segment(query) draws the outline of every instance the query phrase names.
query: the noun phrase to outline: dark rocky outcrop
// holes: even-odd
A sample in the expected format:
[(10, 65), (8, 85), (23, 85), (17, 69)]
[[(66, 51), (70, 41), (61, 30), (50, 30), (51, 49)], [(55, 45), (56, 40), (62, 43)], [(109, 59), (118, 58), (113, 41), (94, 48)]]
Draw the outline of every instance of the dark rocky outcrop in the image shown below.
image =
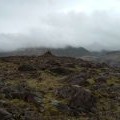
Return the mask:
[(87, 80), (89, 77), (87, 73), (83, 72), (75, 75), (71, 75), (64, 80), (64, 82), (68, 82), (66, 83), (73, 85), (85, 86), (89, 84), (89, 82)]
[(49, 50), (43, 54), (43, 57), (53, 57), (54, 56), (50, 50)]
[(0, 93), (1, 92), (4, 94), (5, 98), (10, 99), (19, 99), (24, 100), (24, 101), (33, 103), (34, 105), (40, 108), (41, 106), (42, 108), (43, 99), (42, 101), (43, 97), (43, 93), (39, 92), (32, 91), (26, 84), (20, 83), (22, 84), (20, 84), (17, 86), (13, 87), (9, 86), (5, 86), (0, 89)]
[(73, 71), (69, 69), (62, 67), (51, 67), (53, 68), (49, 68), (50, 72), (54, 73), (58, 75), (68, 75), (72, 73), (73, 73)]
[(83, 112), (93, 112), (93, 108), (95, 108), (95, 106), (96, 100), (94, 96), (91, 92), (91, 91), (78, 86), (64, 86), (64, 87), (57, 89), (55, 94), (60, 97), (63, 98), (68, 99), (69, 103), (68, 101), (68, 105), (71, 110), (74, 114), (77, 114)]
[(108, 77), (104, 76), (101, 76), (97, 77), (95, 81), (97, 82), (95, 83), (102, 84), (107, 83), (107, 81)]

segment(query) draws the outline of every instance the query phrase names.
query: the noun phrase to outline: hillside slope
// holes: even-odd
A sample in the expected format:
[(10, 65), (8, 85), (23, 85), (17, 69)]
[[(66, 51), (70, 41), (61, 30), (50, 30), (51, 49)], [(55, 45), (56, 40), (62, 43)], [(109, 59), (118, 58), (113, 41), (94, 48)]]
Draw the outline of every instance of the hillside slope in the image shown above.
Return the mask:
[(21, 56), (8, 57), (0, 58), (0, 120), (8, 119), (9, 120), (69, 120), (108, 120), (106, 119), (113, 120), (119, 120), (120, 110), (119, 97), (120, 99), (120, 69), (116, 68), (112, 68), (105, 64), (95, 63), (69, 57), (57, 57), (53, 55), (49, 52), (48, 52), (41, 56)]

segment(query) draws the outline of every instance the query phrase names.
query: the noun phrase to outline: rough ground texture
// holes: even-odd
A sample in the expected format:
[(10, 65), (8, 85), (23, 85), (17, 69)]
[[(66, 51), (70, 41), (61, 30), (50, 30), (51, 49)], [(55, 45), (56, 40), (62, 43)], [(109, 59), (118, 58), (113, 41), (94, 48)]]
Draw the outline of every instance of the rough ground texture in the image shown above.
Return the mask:
[(101, 64), (89, 62), (78, 59), (67, 57), (57, 57), (48, 52), (44, 55), (40, 56), (33, 56), (29, 57), (25, 56), (21, 56), (0, 58), (0, 120), (120, 120), (120, 70), (117, 66), (117, 68), (112, 68), (105, 64)]

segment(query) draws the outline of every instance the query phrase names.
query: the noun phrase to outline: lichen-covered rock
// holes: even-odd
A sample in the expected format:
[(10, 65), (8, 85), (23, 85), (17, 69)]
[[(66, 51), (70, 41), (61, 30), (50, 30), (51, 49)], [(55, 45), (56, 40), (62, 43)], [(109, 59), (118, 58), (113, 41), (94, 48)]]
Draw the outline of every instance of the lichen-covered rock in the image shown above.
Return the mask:
[(95, 79), (96, 83), (100, 84), (104, 84), (108, 82), (107, 81), (108, 77), (104, 76), (99, 76)]
[(43, 93), (39, 92), (33, 91), (25, 84), (19, 84), (19, 85), (15, 87), (7, 86), (6, 86), (1, 89), (0, 88), (0, 92), (2, 92), (4, 94), (5, 98), (10, 99), (19, 99), (24, 100), (24, 101), (33, 103), (34, 105), (40, 108), (42, 108), (42, 106), (43, 100), (42, 102), (43, 97)]
[(66, 99), (70, 102), (68, 102), (68, 106), (69, 106), (71, 110), (73, 110), (74, 113), (89, 112), (93, 112), (93, 108), (95, 108), (95, 106), (96, 100), (94, 96), (91, 92), (90, 90), (82, 88), (83, 87), (75, 86), (66, 86), (62, 87), (58, 89), (57, 89), (55, 94), (59, 97)]
[(67, 82), (68, 84), (75, 85), (84, 86), (89, 85), (89, 81), (88, 83), (87, 78), (89, 78), (87, 74), (88, 73), (81, 73), (77, 75), (71, 75), (64, 80), (64, 82)]

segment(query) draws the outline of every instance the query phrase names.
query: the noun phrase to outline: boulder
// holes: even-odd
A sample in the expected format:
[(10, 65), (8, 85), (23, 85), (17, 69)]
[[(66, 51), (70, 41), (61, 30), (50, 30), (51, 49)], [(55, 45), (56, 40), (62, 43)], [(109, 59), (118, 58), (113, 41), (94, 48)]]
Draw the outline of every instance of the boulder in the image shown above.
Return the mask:
[(1, 92), (6, 95), (4, 96), (9, 99), (21, 99), (25, 101), (30, 102), (39, 107), (40, 107), (42, 103), (43, 93), (39, 92), (35, 92), (30, 89), (24, 82), (24, 84), (23, 83), (19, 84), (19, 85), (15, 87), (7, 86), (2, 88), (0, 92)]
[(53, 100), (52, 103), (52, 105), (58, 109), (59, 111), (69, 113), (70, 111), (70, 107), (69, 109), (68, 105), (62, 103), (56, 100)]
[(107, 83), (107, 81), (108, 77), (102, 75), (102, 76), (97, 77), (95, 81), (97, 82), (95, 83), (102, 84)]
[(64, 82), (66, 82), (71, 85), (74, 85), (85, 86), (89, 84), (88, 80), (87, 82), (88, 75), (87, 77), (87, 73), (81, 73), (77, 75), (71, 75), (64, 80)]
[(82, 88), (84, 87), (74, 86), (64, 86), (64, 87), (57, 89), (55, 93), (57, 96), (68, 100), (68, 105), (70, 109), (70, 111), (71, 111), (75, 114), (81, 113), (82, 112), (86, 112), (84, 113), (89, 112), (93, 112), (93, 111), (95, 107), (96, 99), (93, 94), (92, 94), (90, 90), (86, 89)]

